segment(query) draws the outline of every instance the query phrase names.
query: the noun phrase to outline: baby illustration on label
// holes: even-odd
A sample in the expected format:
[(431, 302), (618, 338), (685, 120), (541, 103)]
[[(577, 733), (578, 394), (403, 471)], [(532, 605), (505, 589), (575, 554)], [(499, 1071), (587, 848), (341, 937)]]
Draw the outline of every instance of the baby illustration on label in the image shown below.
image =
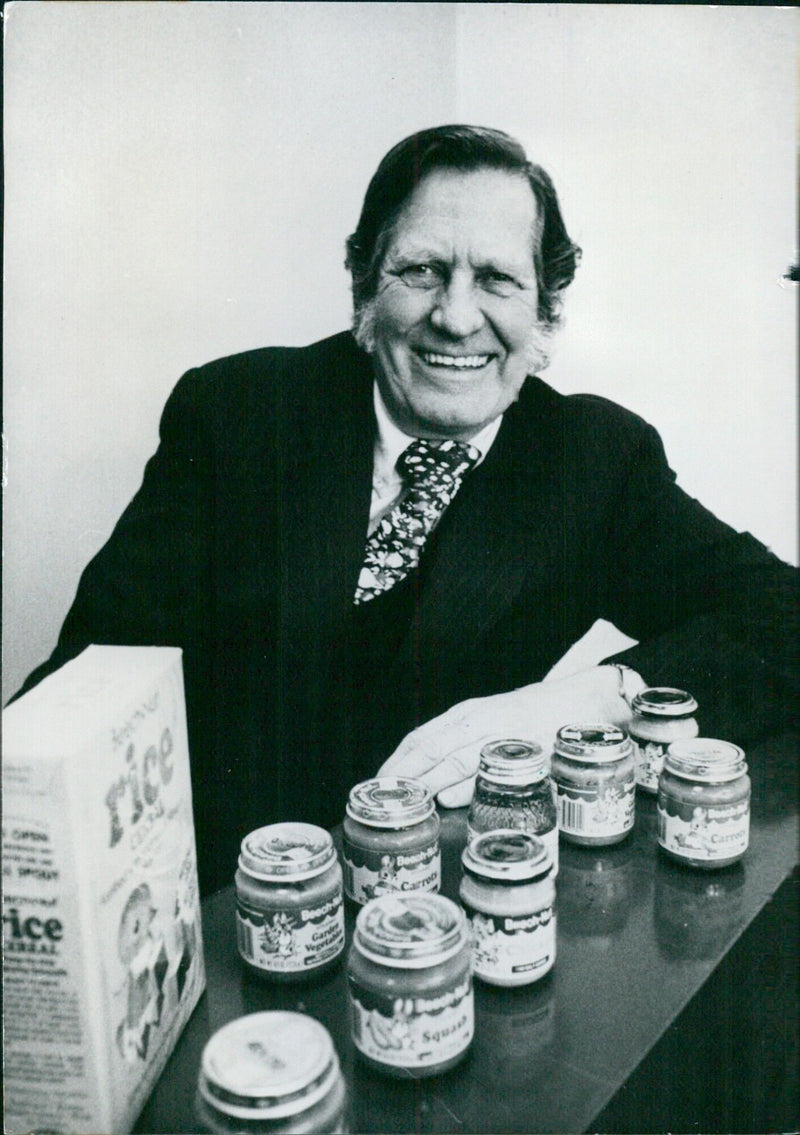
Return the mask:
[(702, 806), (696, 806), (693, 810), (689, 830), (676, 836), (675, 843), (684, 849), (700, 851), (711, 851), (713, 846), (708, 839), (708, 810)]
[(284, 911), (273, 916), (271, 925), (265, 921), (260, 943), (261, 952), (266, 955), (274, 955), (286, 959), (293, 957), (297, 952), (292, 923)]
[(641, 756), (640, 777), (648, 783), (657, 783), (663, 764), (664, 746), (656, 742), (648, 741), (640, 750)]
[(367, 1024), (375, 1043), (380, 1049), (399, 1051), (404, 1049), (409, 1050), (414, 1049), (414, 1041), (409, 1022), (412, 1014), (413, 1004), (409, 999), (396, 998), (393, 1004), (393, 1016), (388, 1019), (375, 1010), (371, 1011), (368, 1017)]
[(493, 921), (476, 912), (473, 916), (471, 921), (473, 936), (473, 957), (475, 966), (483, 968), (497, 966), (499, 962), (498, 952), (499, 946)]
[(364, 887), (366, 898), (374, 898), (398, 891), (397, 870), (394, 858), (388, 854), (384, 854), (381, 859), (378, 877), (375, 883)]
[(164, 1001), (164, 983), (169, 964), (164, 939), (153, 935), (152, 926), (157, 910), (153, 907), (150, 887), (142, 883), (130, 894), (122, 913), (118, 934), (118, 956), (126, 968), (127, 1004), (125, 1017), (118, 1027), (116, 1037), (118, 1047), (124, 1059), (130, 1063), (146, 1059), (148, 1050), (151, 1029), (159, 1024)]
[(622, 790), (612, 782), (599, 787), (597, 804), (594, 814), (595, 823), (609, 824), (621, 822), (623, 815), (623, 809)]
[(190, 982), (193, 963), (198, 953), (198, 933), (196, 921), (196, 910), (197, 890), (196, 879), (191, 872), (188, 877), (181, 876), (176, 894), (174, 917), (174, 927), (175, 945), (171, 967), (174, 971), (178, 1001), (181, 1000), (184, 990)]

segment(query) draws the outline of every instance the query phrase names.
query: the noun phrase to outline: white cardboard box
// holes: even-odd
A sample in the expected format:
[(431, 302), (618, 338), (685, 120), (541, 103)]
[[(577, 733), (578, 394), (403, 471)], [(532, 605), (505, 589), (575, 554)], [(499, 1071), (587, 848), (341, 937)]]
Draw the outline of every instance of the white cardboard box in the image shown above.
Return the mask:
[(93, 646), (3, 711), (3, 927), (5, 1132), (43, 1131), (113, 1135), (129, 1132), (205, 986), (182, 669), (180, 650), (170, 648)]

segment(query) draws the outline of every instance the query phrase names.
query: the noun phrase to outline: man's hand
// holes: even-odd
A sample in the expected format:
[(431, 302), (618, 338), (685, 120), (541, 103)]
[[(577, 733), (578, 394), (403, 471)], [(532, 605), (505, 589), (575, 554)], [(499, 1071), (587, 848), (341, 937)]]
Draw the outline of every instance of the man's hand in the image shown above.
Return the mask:
[[(630, 707), (620, 695), (619, 673), (613, 666), (598, 666), (559, 680), (536, 683), (506, 693), (464, 701), (408, 734), (377, 774), (418, 777), (427, 785), (445, 808), (466, 805), (471, 799), (482, 746), (491, 740), (512, 738), (537, 742), (546, 752), (552, 746), (557, 730), (565, 724), (606, 722), (626, 726), (631, 716)], [(644, 681), (631, 671), (628, 676), (645, 687)]]

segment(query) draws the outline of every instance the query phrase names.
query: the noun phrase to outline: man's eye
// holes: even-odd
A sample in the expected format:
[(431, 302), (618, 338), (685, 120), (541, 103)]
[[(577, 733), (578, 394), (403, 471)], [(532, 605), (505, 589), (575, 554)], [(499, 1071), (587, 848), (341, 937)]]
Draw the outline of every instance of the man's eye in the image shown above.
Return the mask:
[(517, 281), (511, 276), (503, 272), (492, 270), (488, 270), (481, 275), (481, 282), (484, 288), (498, 295), (509, 295), (517, 290)]
[(399, 274), (402, 280), (409, 286), (419, 288), (430, 288), (438, 286), (442, 279), (441, 271), (433, 265), (425, 264), (411, 265), (403, 269)]

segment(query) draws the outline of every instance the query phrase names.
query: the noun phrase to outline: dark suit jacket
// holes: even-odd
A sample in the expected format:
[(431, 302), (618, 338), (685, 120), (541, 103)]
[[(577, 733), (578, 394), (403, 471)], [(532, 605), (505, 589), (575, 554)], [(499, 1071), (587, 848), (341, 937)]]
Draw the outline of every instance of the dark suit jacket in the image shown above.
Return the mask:
[[(678, 685), (696, 694), (703, 733), (745, 742), (787, 716), (797, 687), (795, 575), (752, 537), (733, 532), (677, 487), (656, 432), (638, 417), (597, 396), (561, 396), (537, 378), (529, 377), (484, 463), (466, 480), (425, 552), (410, 609), (379, 672), (346, 677), (337, 672), (363, 552), (369, 510), (374, 432), (371, 363), (347, 332), (303, 349), (260, 349), (215, 362), (183, 376), (164, 409), (159, 450), (147, 465), (142, 487), (85, 573), (52, 659), (28, 680), (28, 686), (91, 642), (179, 645), (183, 648), (202, 889), (230, 882), (239, 841), (252, 827), (284, 817), (331, 824), (341, 817), (349, 786), (375, 770), (410, 728), (464, 699), (504, 691), (542, 678), (568, 647), (602, 616), (641, 642), (623, 657), (652, 684)], [(347, 713), (348, 698), (337, 694), (339, 680), (361, 685), (362, 706), (375, 718), (366, 751), (337, 718)]]

